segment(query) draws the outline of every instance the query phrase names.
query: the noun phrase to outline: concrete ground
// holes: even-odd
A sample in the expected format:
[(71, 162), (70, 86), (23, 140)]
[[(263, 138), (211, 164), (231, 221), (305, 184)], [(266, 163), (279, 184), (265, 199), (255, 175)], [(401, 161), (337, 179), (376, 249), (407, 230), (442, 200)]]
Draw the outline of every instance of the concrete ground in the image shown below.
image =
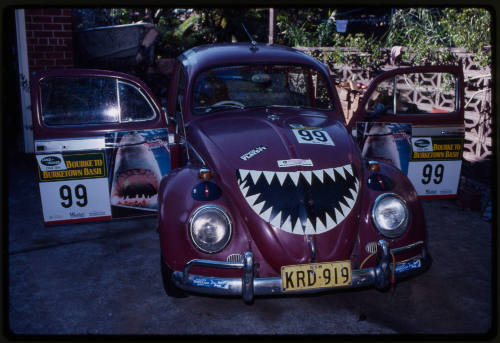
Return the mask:
[(283, 298), (257, 298), (253, 305), (247, 305), (240, 299), (214, 298), (202, 296), (174, 299), (167, 297), (162, 289), (159, 265), (159, 246), (155, 217), (87, 224), (44, 227), (33, 157), (10, 153), (8, 160), (9, 173), (8, 184), (8, 242), (7, 265), (8, 306), (4, 331), (8, 335), (155, 334), (165, 335), (260, 334), (328, 335), (343, 334), (445, 334), (460, 338), (491, 333), (494, 307), (492, 262), (492, 224), (480, 219), (480, 212), (461, 211), (454, 200), (423, 201), (429, 237), (429, 249), (434, 261), (430, 271), (397, 285), (394, 293), (367, 289), (308, 296), (294, 296)]

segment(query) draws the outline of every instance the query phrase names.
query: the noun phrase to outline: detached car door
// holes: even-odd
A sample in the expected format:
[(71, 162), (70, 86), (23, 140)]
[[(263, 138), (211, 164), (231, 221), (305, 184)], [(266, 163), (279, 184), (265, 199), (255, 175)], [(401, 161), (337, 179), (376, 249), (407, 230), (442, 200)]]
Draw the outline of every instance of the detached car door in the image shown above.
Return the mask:
[(464, 136), (464, 85), (462, 68), (458, 66), (423, 66), (397, 69), (381, 74), (371, 82), (349, 125), (360, 146), (363, 156), (392, 163), (402, 170), (412, 182), (419, 196), (423, 198), (446, 197), (456, 196), (461, 171)]
[(176, 161), (176, 150), (175, 137), (168, 128), (166, 115), (147, 87), (140, 80), (125, 74), (105, 71), (72, 69), (44, 71), (36, 74), (31, 78), (36, 161), (37, 160), (39, 184), (45, 224), (58, 224), (156, 214), (157, 208), (157, 192), (161, 178), (173, 168), (172, 162)]

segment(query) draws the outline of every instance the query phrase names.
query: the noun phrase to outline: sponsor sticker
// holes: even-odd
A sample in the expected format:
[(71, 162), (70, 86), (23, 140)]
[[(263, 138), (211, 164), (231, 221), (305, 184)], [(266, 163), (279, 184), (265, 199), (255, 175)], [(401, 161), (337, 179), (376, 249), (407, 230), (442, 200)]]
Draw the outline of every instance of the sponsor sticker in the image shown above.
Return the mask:
[(38, 155), (36, 156), (40, 170), (45, 172), (57, 170), (65, 170), (67, 169), (65, 164), (64, 161), (62, 154), (52, 154), (50, 155)]
[(411, 139), (412, 143), (412, 147), (414, 152), (431, 152), (433, 151), (432, 140), (430, 137), (417, 137)]
[(416, 261), (412, 261), (405, 263), (397, 265), (396, 266), (395, 271), (396, 275), (398, 273), (406, 272), (411, 270), (420, 268), (421, 266), (421, 261), (419, 260), (414, 260)]
[(303, 166), (313, 166), (313, 164), (312, 160), (308, 159), (291, 159), (287, 160), (278, 160), (277, 162), (279, 167), (284, 167)]
[(104, 152), (98, 152), (94, 153), (86, 153), (82, 154), (78, 153), (51, 155), (38, 155), (36, 156), (39, 163), (39, 178), (40, 182), (82, 179), (106, 177), (105, 156)]
[(227, 289), (229, 288), (229, 284), (226, 280), (216, 279), (212, 278), (210, 279), (195, 277), (193, 280), (193, 285), (198, 286), (212, 288)]
[(440, 161), (451, 160), (461, 160), (462, 156), (463, 142), (463, 138), (447, 137), (412, 137), (412, 146), (411, 161), (416, 161), (431, 160), (435, 161), (442, 160)]
[(259, 146), (246, 153), (239, 157), (245, 161), (253, 157), (263, 151), (267, 149), (267, 147), (265, 146)]

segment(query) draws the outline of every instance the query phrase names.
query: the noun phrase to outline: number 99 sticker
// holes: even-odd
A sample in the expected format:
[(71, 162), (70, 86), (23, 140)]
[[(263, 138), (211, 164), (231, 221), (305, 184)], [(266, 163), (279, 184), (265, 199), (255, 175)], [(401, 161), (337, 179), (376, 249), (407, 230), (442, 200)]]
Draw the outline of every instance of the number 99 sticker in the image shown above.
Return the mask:
[(71, 180), (51, 182), (43, 182), (39, 183), (44, 219), (45, 224), (54, 224), (94, 220), (111, 219), (111, 213), (107, 178), (99, 178), (95, 179)]
[(298, 142), (302, 144), (311, 144), (328, 145), (333, 146), (335, 145), (328, 133), (322, 129), (318, 128), (319, 129), (310, 129), (300, 128), (298, 129), (294, 129), (292, 130), (296, 137)]
[(457, 193), (461, 166), (461, 160), (456, 161), (427, 161), (411, 162), (409, 163), (408, 176), (415, 188), (419, 196), (432, 196), (453, 195)]

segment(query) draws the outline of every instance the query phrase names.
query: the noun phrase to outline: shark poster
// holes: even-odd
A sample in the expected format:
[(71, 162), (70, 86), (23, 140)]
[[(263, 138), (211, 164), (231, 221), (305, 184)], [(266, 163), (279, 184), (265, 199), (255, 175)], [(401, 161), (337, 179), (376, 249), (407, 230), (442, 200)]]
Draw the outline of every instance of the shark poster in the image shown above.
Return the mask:
[(135, 131), (113, 132), (106, 134), (105, 143), (110, 167), (109, 180), (109, 189), (112, 218), (132, 217), (156, 214), (158, 205), (158, 191), (161, 178), (171, 170), (167, 129), (153, 129)]
[(412, 129), (411, 124), (399, 123), (365, 122), (361, 122), (357, 124), (357, 138), (363, 157), (378, 159), (392, 164), (399, 168), (403, 173), (408, 174), (408, 169), (411, 151), (411, 139)]

